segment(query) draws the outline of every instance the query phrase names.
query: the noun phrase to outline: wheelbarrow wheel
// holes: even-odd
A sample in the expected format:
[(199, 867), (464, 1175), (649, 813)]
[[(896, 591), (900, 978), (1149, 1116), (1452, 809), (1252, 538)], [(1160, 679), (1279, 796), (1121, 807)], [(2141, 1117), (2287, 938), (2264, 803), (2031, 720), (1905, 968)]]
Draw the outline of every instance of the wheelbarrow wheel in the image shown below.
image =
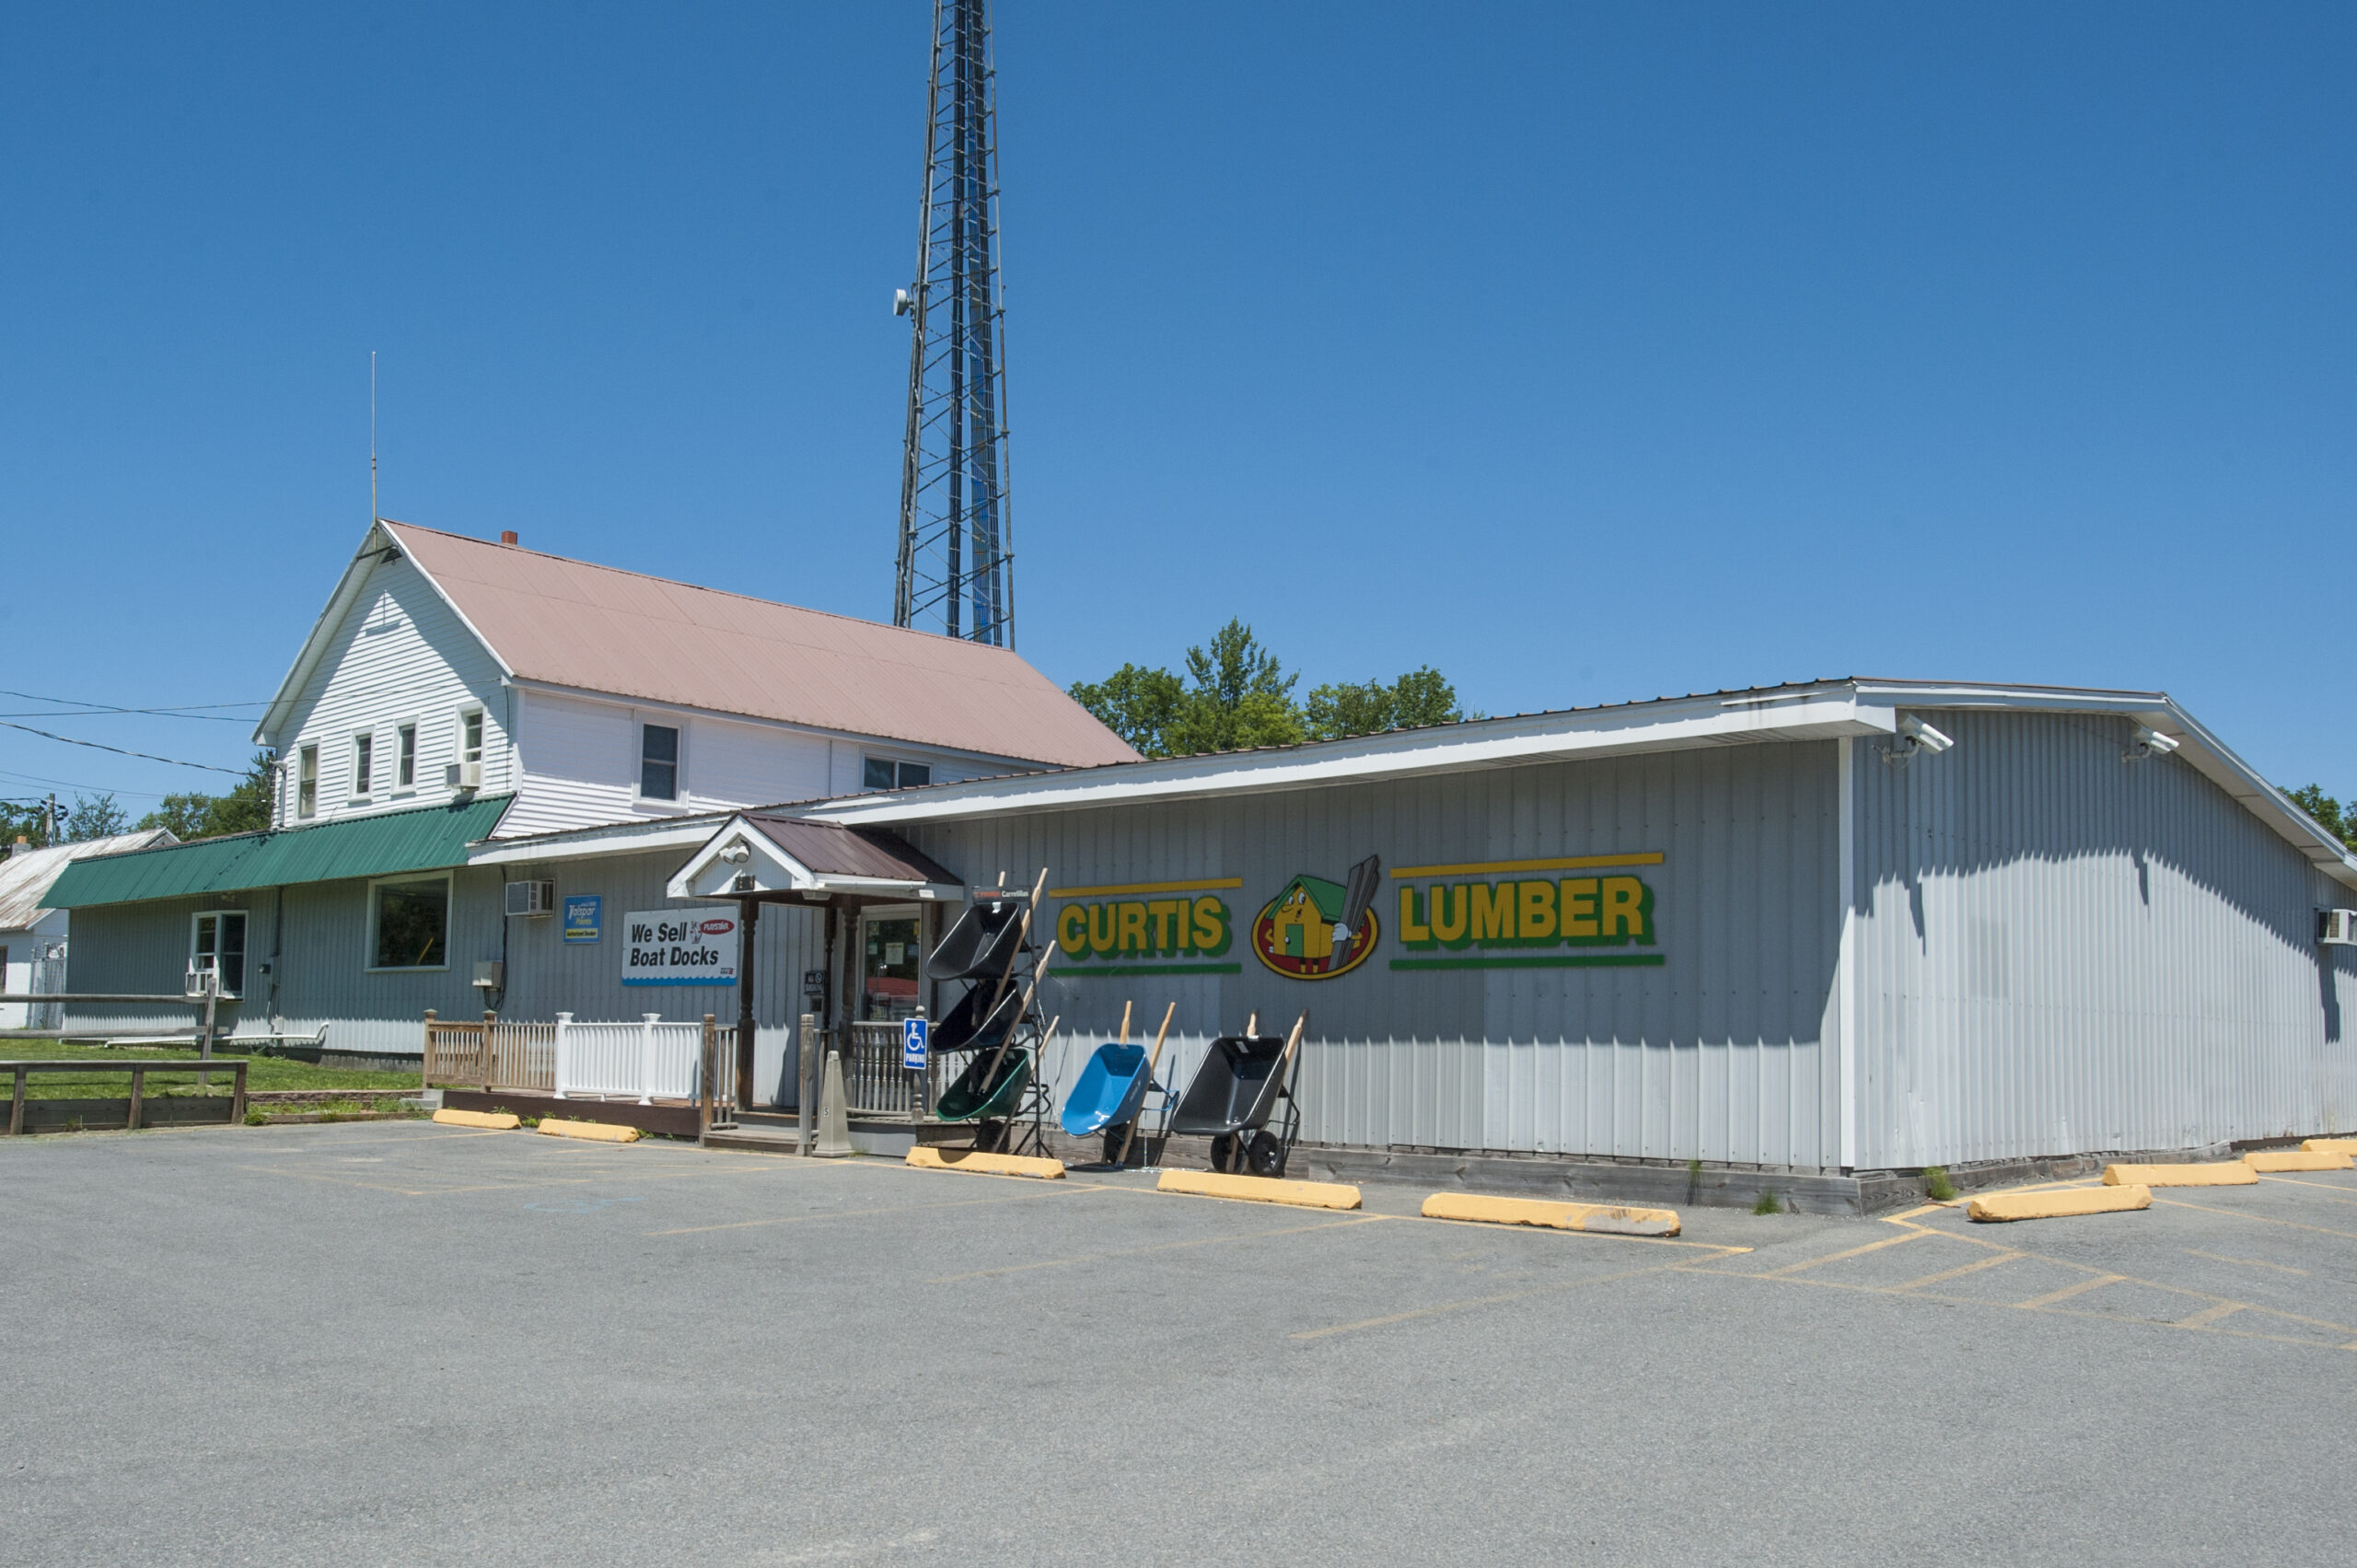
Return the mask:
[(973, 1147), (977, 1152), (993, 1153), (1004, 1153), (1008, 1124), (1001, 1120), (984, 1120), (977, 1123)]
[(1271, 1132), (1264, 1130), (1253, 1132), (1246, 1148), (1246, 1157), (1250, 1172), (1257, 1177), (1280, 1178), (1283, 1174), (1287, 1151), (1283, 1142)]
[(1213, 1135), (1210, 1144), (1210, 1155), (1212, 1169), (1225, 1174), (1233, 1171), (1238, 1148), (1238, 1138), (1231, 1132)]
[(1109, 1126), (1104, 1132), (1103, 1155), (1104, 1163), (1109, 1166), (1119, 1165), (1122, 1159), (1126, 1144), (1130, 1142), (1127, 1123)]

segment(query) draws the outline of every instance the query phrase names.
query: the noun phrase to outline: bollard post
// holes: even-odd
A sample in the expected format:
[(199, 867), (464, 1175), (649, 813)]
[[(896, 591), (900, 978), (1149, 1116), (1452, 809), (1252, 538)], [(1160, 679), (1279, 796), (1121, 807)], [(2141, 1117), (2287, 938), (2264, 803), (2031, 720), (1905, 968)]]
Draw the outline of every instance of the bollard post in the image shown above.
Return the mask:
[(482, 1015), (481, 1040), (481, 1072), (482, 1091), (487, 1094), (493, 1091), (493, 1050), (496, 1014), (487, 1008)]
[(432, 1087), (434, 1072), (435, 1032), (436, 1015), (435, 1009), (425, 1009), (424, 1014), (424, 1033), (423, 1048), (421, 1094)]
[(642, 1032), (642, 1047), (639, 1075), (641, 1091), (637, 1103), (650, 1105), (656, 1069), (656, 1027), (660, 1017), (660, 1013), (649, 1012), (643, 1015)]
[(556, 1031), (553, 1074), (553, 1098), (562, 1099), (568, 1098), (566, 1086), (572, 1079), (570, 1054), (572, 1047), (570, 1029), (573, 1015), (570, 1011), (560, 1011), (556, 1016)]

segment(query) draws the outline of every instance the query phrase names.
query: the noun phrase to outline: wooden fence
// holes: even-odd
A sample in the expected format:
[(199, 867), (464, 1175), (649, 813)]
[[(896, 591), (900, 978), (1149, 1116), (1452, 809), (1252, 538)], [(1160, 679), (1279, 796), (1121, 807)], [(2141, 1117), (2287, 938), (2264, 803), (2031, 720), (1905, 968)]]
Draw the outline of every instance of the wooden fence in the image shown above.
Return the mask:
[(556, 1024), (552, 1023), (507, 1022), (486, 1011), (480, 1021), (442, 1020), (430, 1009), (424, 1016), (424, 1086), (461, 1086), (552, 1094), (555, 1086)]

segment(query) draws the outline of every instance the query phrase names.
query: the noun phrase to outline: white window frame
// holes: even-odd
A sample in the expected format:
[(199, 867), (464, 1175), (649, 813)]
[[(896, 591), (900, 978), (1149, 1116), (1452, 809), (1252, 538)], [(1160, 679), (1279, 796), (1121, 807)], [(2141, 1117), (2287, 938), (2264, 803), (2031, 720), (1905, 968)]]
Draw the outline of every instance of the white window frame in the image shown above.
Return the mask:
[[(198, 933), (200, 923), (208, 917), (217, 921), (226, 916), (235, 916), (239, 920), (243, 932), (250, 936), (252, 925), (247, 910), (240, 909), (213, 909), (192, 912), (190, 917), (188, 947), (188, 971), (198, 972)], [(244, 995), (244, 982), (242, 979), (238, 990), (223, 989), (218, 994), (225, 999), (235, 999)], [(220, 952), (219, 927), (217, 924), (213, 965), (217, 970)], [(251, 958), (250, 948), (241, 942), (241, 956), (250, 967)]]
[[(374, 974), (400, 975), (446, 972), (450, 969), (449, 955), (457, 912), (451, 871), (389, 876), (370, 879), (367, 886), (363, 972)], [(377, 890), (381, 886), (414, 884), (438, 880), (444, 885), (446, 906), (446, 925), (444, 935), (445, 958), (443, 963), (413, 966), (380, 966), (374, 963), (377, 949)]]
[[(319, 748), (315, 742), (298, 747), (294, 779), (294, 816), (298, 820), (309, 820), (317, 819)], [(309, 797), (306, 799), (307, 784)]]
[[(378, 762), (376, 730), (371, 728), (356, 730), (352, 733), (349, 759), (351, 765), (348, 773), (349, 799), (355, 803), (367, 803), (376, 796)], [(360, 773), (360, 761), (365, 748), (368, 761), (368, 775), (364, 785)]]
[[(930, 760), (916, 760), (892, 757), (863, 752), (862, 761), (862, 792), (884, 788), (922, 787), (916, 784), (900, 783), (900, 771), (908, 767), (921, 767), (927, 771), (926, 784), (934, 782), (933, 775), (938, 769)], [(875, 763), (886, 763), (892, 767), (895, 782), (892, 785), (883, 786), (871, 784), (866, 782), (866, 767)]]
[[(489, 729), (486, 709), (481, 703), (469, 703), (459, 707), (454, 714), (452, 767), (446, 775), (452, 780), (451, 788), (455, 792), (464, 789), (455, 782), (459, 776), (456, 771), (469, 761), (484, 762), (488, 752)], [(470, 716), (477, 722), (477, 740), (470, 759), (467, 740), (467, 726)]]
[[(638, 732), (639, 744), (633, 751), (632, 796), (634, 804), (656, 811), (686, 811), (687, 806), (688, 726), (682, 715), (648, 714), (633, 712), (633, 726)], [(667, 728), (674, 731), (673, 793), (669, 797), (647, 796), (644, 792), (645, 730), (650, 727)]]
[[(394, 749), (389, 792), (397, 797), (415, 794), (417, 775), (422, 755), (419, 740), (422, 726), (416, 717), (398, 720), (393, 727)], [(401, 771), (404, 761), (408, 762), (410, 775), (406, 782), (401, 779)], [(402, 755), (403, 742), (407, 745), (407, 758)]]

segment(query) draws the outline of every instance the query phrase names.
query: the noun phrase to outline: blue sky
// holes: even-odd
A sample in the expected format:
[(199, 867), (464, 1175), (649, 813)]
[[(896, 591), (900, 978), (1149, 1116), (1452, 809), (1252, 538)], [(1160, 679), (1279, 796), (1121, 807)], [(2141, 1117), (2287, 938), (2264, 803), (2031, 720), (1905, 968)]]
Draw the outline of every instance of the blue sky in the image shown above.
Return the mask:
[[(1435, 665), (1493, 714), (1850, 673), (2167, 689), (2273, 777), (2357, 794), (2347, 702), (2357, 14), (2346, 7), (1196, 5), (1146, 7), (999, 0), (1019, 645), (1059, 682), (1178, 656), (1232, 613), (1249, 619), (1307, 684)], [(12, 546), (5, 688), (128, 707), (259, 700), (271, 692), (367, 523), (367, 354), (379, 352), (385, 514), (852, 614), (888, 615), (907, 342), (888, 301), (912, 270), (929, 6), (911, 0), (844, 6), (24, 7), (0, 28), (0, 533)], [(209, 776), (0, 731), (0, 795), (103, 785), (134, 807)], [(238, 725), (110, 715), (42, 727), (196, 761), (241, 761)]]

